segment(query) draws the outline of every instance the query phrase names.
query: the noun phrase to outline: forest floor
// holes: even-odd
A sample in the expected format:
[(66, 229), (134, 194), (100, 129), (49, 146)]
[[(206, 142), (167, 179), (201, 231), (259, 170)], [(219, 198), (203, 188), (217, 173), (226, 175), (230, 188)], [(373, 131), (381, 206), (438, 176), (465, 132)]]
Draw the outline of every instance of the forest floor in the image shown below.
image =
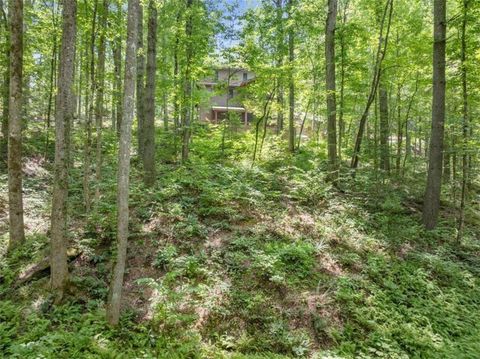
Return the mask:
[(103, 181), (98, 185), (102, 194), (100, 203), (87, 215), (82, 209), (82, 172), (80, 152), (71, 173), (69, 234), (72, 246), (80, 255), (72, 257), (70, 294), (62, 306), (53, 307), (48, 291), (48, 271), (43, 271), (26, 283), (18, 284), (18, 276), (26, 267), (44, 258), (48, 250), (48, 230), (50, 203), (51, 164), (34, 155), (35, 146), (27, 153), (25, 169), (25, 214), (28, 239), (26, 244), (7, 256), (6, 175), (1, 173), (0, 185), (0, 260), (0, 353), (11, 358), (279, 358), (296, 357), (335, 358), (480, 358), (480, 214), (477, 204), (468, 207), (466, 232), (461, 243), (456, 242), (455, 213), (449, 200), (443, 203), (440, 225), (435, 231), (426, 232), (421, 225), (423, 180), (413, 169), (422, 167), (421, 158), (401, 176), (393, 174), (388, 178), (365, 166), (353, 180), (345, 169), (337, 189), (325, 181), (323, 145), (308, 144), (295, 156), (285, 155), (281, 143), (266, 141), (261, 161), (251, 165), (252, 135), (229, 137), (224, 151), (220, 151), (221, 135), (217, 129), (198, 129), (193, 141), (191, 162), (183, 166), (171, 163), (171, 143), (163, 138), (158, 150), (158, 180), (154, 188), (144, 188), (137, 161), (133, 159), (130, 199), (131, 216), (127, 271), (124, 288), (123, 316), (119, 328), (111, 329), (104, 321), (109, 275), (115, 250), (115, 140), (113, 135), (106, 136)]

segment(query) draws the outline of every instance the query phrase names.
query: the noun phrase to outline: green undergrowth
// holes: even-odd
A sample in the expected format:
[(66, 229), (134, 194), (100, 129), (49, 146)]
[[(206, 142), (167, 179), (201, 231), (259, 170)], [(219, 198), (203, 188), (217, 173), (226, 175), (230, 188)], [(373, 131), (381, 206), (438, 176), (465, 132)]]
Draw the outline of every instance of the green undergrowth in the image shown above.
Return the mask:
[[(103, 179), (91, 187), (99, 186), (102, 201), (87, 215), (82, 208), (82, 159), (79, 153), (71, 172), (69, 238), (82, 254), (71, 263), (71, 289), (63, 306), (53, 306), (48, 290), (48, 272), (23, 285), (16, 285), (17, 275), (29, 264), (42, 258), (48, 250), (48, 233), (29, 234), (26, 244), (0, 259), (0, 354), (12, 358), (279, 358), (302, 357), (329, 358), (480, 358), (480, 244), (478, 240), (478, 214), (473, 206), (467, 213), (467, 225), (462, 243), (456, 243), (455, 214), (445, 208), (439, 226), (435, 231), (427, 232), (421, 226), (421, 198), (424, 184), (412, 171), (400, 179), (393, 173), (390, 178), (365, 166), (353, 179), (347, 169), (342, 167), (337, 188), (326, 182), (322, 145), (307, 142), (295, 156), (286, 155), (282, 139), (268, 140), (252, 166), (253, 134), (227, 134), (223, 149), (221, 128), (196, 128), (189, 164), (176, 164), (174, 153), (175, 139), (158, 132), (157, 181), (153, 188), (146, 188), (141, 182), (141, 169), (136, 157), (132, 159), (130, 243), (126, 277), (124, 312), (120, 326), (114, 330), (105, 323), (105, 302), (114, 249), (116, 212), (115, 177), (116, 136), (107, 133), (105, 137)], [(44, 164), (45, 177), (26, 179), (26, 194), (48, 181), (49, 164)], [(34, 215), (42, 218), (49, 210), (49, 202), (44, 202)], [(1, 237), (2, 249), (7, 245), (7, 234)], [(444, 203), (449, 204), (450, 193), (446, 190)], [(34, 152), (35, 142), (28, 147)]]

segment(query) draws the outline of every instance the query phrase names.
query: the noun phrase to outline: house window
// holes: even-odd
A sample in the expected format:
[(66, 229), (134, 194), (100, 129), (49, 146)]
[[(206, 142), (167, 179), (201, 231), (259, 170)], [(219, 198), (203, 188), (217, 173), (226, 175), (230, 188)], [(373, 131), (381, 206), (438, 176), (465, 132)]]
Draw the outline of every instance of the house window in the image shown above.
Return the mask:
[(243, 81), (247, 81), (248, 79), (248, 73), (244, 72), (243, 75)]
[(229, 88), (229, 97), (230, 99), (234, 97), (234, 90), (233, 88)]

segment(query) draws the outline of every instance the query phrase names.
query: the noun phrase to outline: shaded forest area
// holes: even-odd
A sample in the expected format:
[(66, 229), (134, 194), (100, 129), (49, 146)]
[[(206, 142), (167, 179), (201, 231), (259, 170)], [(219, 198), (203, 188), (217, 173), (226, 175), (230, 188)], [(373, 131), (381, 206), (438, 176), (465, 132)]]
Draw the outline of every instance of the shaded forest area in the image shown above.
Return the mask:
[[(480, 81), (480, 3), (471, 0), (261, 0), (255, 2), (198, 0), (44, 0), (40, 1), (0, 0), (1, 141), (0, 145), (0, 357), (13, 358), (480, 358), (480, 222), (478, 165)], [(226, 70), (228, 79), (218, 78)]]

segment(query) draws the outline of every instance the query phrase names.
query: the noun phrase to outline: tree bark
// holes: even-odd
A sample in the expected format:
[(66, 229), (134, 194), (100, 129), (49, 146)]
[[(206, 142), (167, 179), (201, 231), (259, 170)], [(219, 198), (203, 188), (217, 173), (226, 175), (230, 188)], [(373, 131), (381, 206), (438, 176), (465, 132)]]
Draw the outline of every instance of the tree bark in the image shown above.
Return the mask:
[(284, 52), (284, 37), (283, 14), (284, 13), (283, 6), (283, 0), (275, 0), (276, 11), (277, 31), (277, 47), (276, 51), (277, 55), (277, 68), (278, 72), (277, 79), (277, 98), (276, 98), (278, 110), (277, 111), (277, 134), (279, 134), (283, 131), (284, 123), (284, 96), (282, 82), (282, 72)]
[(91, 166), (92, 134), (92, 123), (94, 108), (95, 84), (95, 49), (96, 27), (98, 0), (94, 0), (92, 19), (92, 24), (90, 38), (90, 65), (89, 69), (90, 81), (90, 98), (87, 116), (85, 126), (86, 137), (84, 147), (84, 167), (83, 190), (84, 204), (86, 212), (90, 212), (91, 202), (90, 184)]
[(95, 203), (98, 204), (100, 197), (101, 167), (102, 169), (102, 134), (103, 126), (104, 104), (105, 72), (106, 38), (108, 10), (108, 0), (103, 0), (100, 21), (100, 31), (98, 51), (98, 58), (96, 82), (96, 95), (95, 114), (96, 136), (96, 180)]
[(441, 185), (443, 154), (444, 129), (445, 113), (445, 89), (446, 85), (445, 70), (446, 32), (446, 0), (434, 0), (434, 34), (433, 57), (433, 89), (432, 112), (431, 138), (429, 149), (429, 158), (427, 183), (424, 200), (423, 215), (423, 221), (425, 228), (430, 230), (436, 228), (440, 206)]
[[(379, 38), (374, 67), (374, 73), (370, 91), (364, 111), (359, 122), (359, 127), (356, 138), (351, 163), (351, 167), (354, 171), (358, 167), (360, 151), (366, 124), (370, 108), (375, 98), (380, 78), (381, 70), (381, 66), (386, 54), (393, 10), (393, 0), (387, 0), (381, 21)], [(383, 38), (385, 22), (387, 22), (385, 38)]]
[(183, 129), (182, 152), (182, 162), (187, 162), (189, 155), (189, 146), (191, 131), (191, 119), (192, 97), (191, 63), (193, 52), (191, 39), (193, 32), (193, 15), (192, 10), (193, 4), (193, 0), (186, 0), (186, 8), (187, 18), (185, 26), (186, 46), (186, 64), (184, 84), (185, 101), (183, 101)]
[(120, 36), (117, 36), (114, 41), (113, 52), (114, 71), (115, 93), (115, 120), (112, 120), (112, 129), (116, 130), (118, 136), (120, 133), (121, 121), (123, 116), (122, 109), (123, 108), (122, 101), (122, 55), (121, 40)]
[(117, 219), (117, 257), (113, 272), (113, 276), (110, 284), (106, 315), (108, 323), (112, 325), (117, 325), (119, 321), (122, 290), (126, 261), (128, 238), (129, 209), (128, 205), (129, 199), (129, 181), (130, 163), (131, 129), (134, 115), (135, 97), (136, 51), (138, 11), (139, 4), (137, 0), (128, 0), (127, 36), (125, 66), (123, 113), (124, 116), (121, 123), (120, 144), (118, 158)]
[(145, 62), (143, 26), (143, 6), (140, 2), (139, 6), (137, 38), (137, 58), (136, 89), (136, 103), (137, 125), (137, 135), (138, 157), (143, 165), (144, 162), (144, 156), (145, 134), (146, 134), (144, 126), (145, 118)]
[(349, 0), (344, 3), (343, 10), (342, 21), (342, 25), (340, 37), (340, 50), (341, 54), (340, 67), (340, 104), (338, 124), (339, 124), (338, 139), (338, 161), (341, 162), (342, 160), (342, 150), (343, 138), (345, 134), (344, 112), (345, 110), (345, 64), (346, 56), (345, 33), (345, 26), (347, 22), (347, 11), (349, 3)]
[(379, 100), (380, 130), (379, 128), (380, 136), (380, 168), (388, 173), (390, 172), (390, 160), (389, 145), (388, 141), (389, 137), (389, 125), (388, 120), (389, 116), (388, 105), (388, 99), (387, 88), (385, 84), (384, 73), (380, 74), (379, 91)]
[(9, 66), (10, 70), (9, 93), (9, 119), (8, 123), (9, 129), (8, 152), (8, 183), (9, 205), (9, 230), (10, 234), (9, 245), (10, 249), (24, 242), (25, 238), (24, 227), (23, 194), (22, 196), (22, 112), (23, 98), (22, 94), (23, 62), (23, 0), (12, 0), (10, 8), (10, 62)]
[(337, 160), (337, 134), (336, 129), (337, 125), (336, 120), (336, 87), (335, 64), (335, 32), (337, 12), (337, 0), (328, 0), (328, 13), (326, 22), (325, 47), (326, 76), (327, 122), (327, 139), (328, 159), (330, 174), (329, 176), (331, 180), (336, 180), (338, 175)]
[(462, 171), (461, 190), (460, 205), (458, 219), (458, 224), (457, 241), (461, 241), (463, 236), (465, 219), (465, 209), (468, 185), (469, 177), (469, 167), (468, 144), (470, 136), (470, 126), (468, 102), (467, 63), (467, 55), (466, 34), (469, 0), (463, 0), (463, 14), (461, 32), (461, 67), (462, 89), (463, 106), (462, 107)]
[[(291, 153), (295, 152), (295, 94), (294, 71), (295, 52), (294, 33), (293, 24), (290, 24), (288, 30), (288, 38), (289, 60), (289, 137), (289, 150)], [(292, 17), (293, 9), (293, 0), (289, 0), (288, 5), (288, 14), (290, 20)]]
[(3, 0), (0, 0), (0, 10), (2, 14), (1, 20), (2, 20), (3, 32), (5, 39), (4, 51), (1, 53), (5, 63), (5, 70), (3, 74), (2, 101), (2, 115), (1, 130), (2, 138), (0, 144), (0, 153), (2, 165), (8, 166), (8, 134), (9, 130), (8, 121), (9, 92), (10, 70), (9, 64), (10, 58), (10, 45), (9, 26), (4, 6)]
[(68, 171), (69, 165), (66, 148), (69, 140), (68, 123), (72, 121), (74, 116), (74, 109), (72, 105), (75, 67), (74, 61), (75, 55), (76, 31), (76, 0), (63, 0), (63, 27), (59, 69), (58, 74), (58, 93), (56, 99), (55, 132), (55, 154), (51, 222), (51, 252), (50, 256), (51, 276), (51, 286), (57, 303), (61, 301), (68, 279), (67, 253), (68, 243), (66, 228), (67, 226)]
[(156, 56), (157, 34), (157, 9), (154, 0), (150, 0), (149, 4), (147, 60), (146, 75), (145, 102), (145, 110), (144, 127), (145, 131), (144, 136), (144, 176), (144, 181), (147, 186), (152, 186), (155, 181), (155, 101), (156, 79)]

